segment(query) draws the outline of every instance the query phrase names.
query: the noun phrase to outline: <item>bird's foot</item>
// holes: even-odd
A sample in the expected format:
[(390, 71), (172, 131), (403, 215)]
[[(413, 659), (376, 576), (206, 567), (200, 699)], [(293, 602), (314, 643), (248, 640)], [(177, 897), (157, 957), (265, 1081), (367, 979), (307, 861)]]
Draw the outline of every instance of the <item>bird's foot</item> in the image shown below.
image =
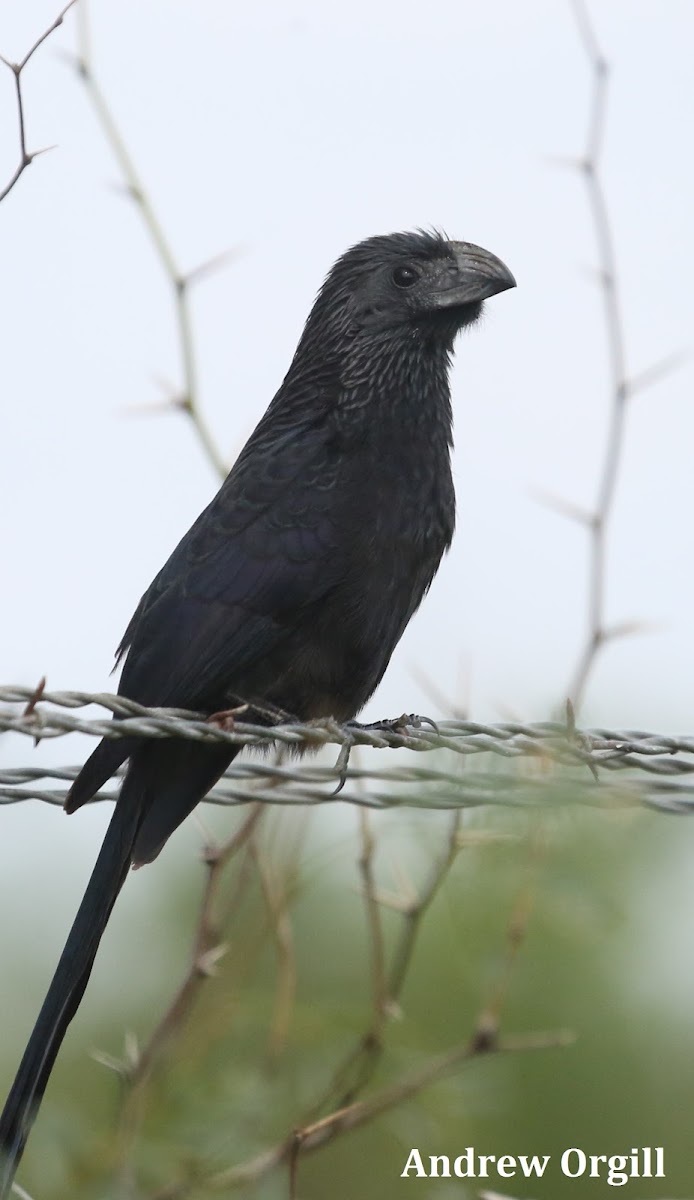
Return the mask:
[[(409, 714), (403, 713), (400, 717), (392, 719), (385, 719), (370, 723), (362, 723), (355, 720), (347, 721), (342, 729), (349, 734), (352, 730), (356, 731), (391, 732), (406, 735), (409, 730), (421, 728), (425, 724), (430, 726), (438, 734), (438, 727), (432, 719), (415, 714)], [(338, 783), (332, 795), (337, 796), (347, 782), (349, 761), (354, 742), (348, 737), (342, 745), (335, 767), (338, 774)]]
[(232, 732), (235, 726), (236, 719), (243, 715), (247, 714), (250, 706), (247, 704), (243, 704), (234, 708), (217, 712), (206, 718), (206, 723), (211, 724), (225, 732)]
[(437, 724), (430, 718), (416, 714), (403, 713), (400, 717), (389, 719), (385, 719), (370, 723), (362, 723), (355, 721), (348, 722), (347, 726), (354, 729), (378, 732), (391, 732), (405, 734), (411, 729), (418, 729), (427, 724), (437, 733), (439, 732)]
[(268, 726), (283, 724), (295, 724), (300, 723), (300, 719), (292, 714), (275, 706), (263, 705), (252, 702), (244, 702), (232, 708), (214, 713), (207, 717), (206, 721), (225, 731), (233, 731), (236, 720), (243, 717), (247, 723)]

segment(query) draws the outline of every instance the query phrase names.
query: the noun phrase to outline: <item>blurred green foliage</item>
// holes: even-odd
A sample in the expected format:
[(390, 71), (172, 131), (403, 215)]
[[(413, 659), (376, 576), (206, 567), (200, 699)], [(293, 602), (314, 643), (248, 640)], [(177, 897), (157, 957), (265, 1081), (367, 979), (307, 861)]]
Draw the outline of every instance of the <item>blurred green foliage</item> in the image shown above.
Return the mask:
[[(462, 815), (463, 844), (420, 928), (400, 1008), (386, 1024), (384, 1051), (365, 1098), (467, 1038), (504, 973), (510, 920), (520, 898), (531, 901), (527, 929), (512, 970), (502, 1016), (502, 1034), (573, 1029), (574, 1046), (481, 1056), (362, 1127), (299, 1159), (296, 1195), (303, 1200), (386, 1200), (408, 1196), (471, 1200), (483, 1189), (528, 1200), (573, 1200), (615, 1194), (602, 1179), (566, 1179), (557, 1165), (563, 1149), (576, 1145), (589, 1154), (627, 1154), (635, 1146), (665, 1146), (666, 1180), (629, 1181), (623, 1193), (635, 1200), (684, 1199), (691, 1191), (694, 1163), (691, 1124), (694, 1108), (691, 877), (694, 825), (685, 819), (635, 810), (589, 810), (563, 806), (559, 791), (556, 808), (539, 812), (482, 809)], [(228, 948), (213, 977), (202, 982), (190, 1011), (147, 1084), (129, 1101), (127, 1083), (88, 1056), (95, 1043), (113, 1056), (121, 1053), (125, 1025), (145, 1044), (185, 973), (205, 868), (191, 861), (177, 888), (167, 879), (167, 914), (156, 934), (164, 968), (153, 989), (147, 981), (148, 929), (135, 915), (130, 948), (120, 949), (109, 1012), (78, 1022), (65, 1047), (24, 1160), (20, 1181), (38, 1200), (155, 1197), (172, 1181), (201, 1179), (182, 1194), (195, 1198), (210, 1194), (203, 1180), (280, 1142), (307, 1114), (372, 1018), (371, 946), (361, 876), (358, 814), (350, 807), (332, 804), (320, 810), (268, 810), (259, 825), (256, 856), (241, 852), (226, 868), (218, 900), (234, 909), (220, 932)], [(370, 815), (377, 887), (386, 895), (411, 896), (446, 847), (452, 815), (408, 810)], [(552, 1155), (542, 1181), (400, 1178), (411, 1148), (454, 1158), (472, 1144), (480, 1154)], [(274, 891), (289, 901), (295, 996), (278, 1006), (278, 977), (291, 992), (292, 973), (278, 971), (277, 933), (258, 877), (258, 857)], [(290, 1195), (286, 1165), (241, 1188), (216, 1193), (270, 1200)], [(402, 930), (402, 913), (381, 907), (387, 961)], [(19, 1048), (4, 1044), (0, 1068), (8, 1080)], [(224, 812), (216, 823), (230, 832), (244, 815)]]

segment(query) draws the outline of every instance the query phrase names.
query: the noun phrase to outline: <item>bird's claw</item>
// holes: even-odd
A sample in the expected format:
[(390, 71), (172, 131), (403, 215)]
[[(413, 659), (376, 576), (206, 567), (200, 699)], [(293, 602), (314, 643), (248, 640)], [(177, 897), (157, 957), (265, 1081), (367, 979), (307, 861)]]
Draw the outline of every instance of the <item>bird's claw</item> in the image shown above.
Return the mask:
[(430, 718), (414, 714), (403, 713), (398, 718), (386, 719), (370, 723), (361, 723), (355, 720), (347, 722), (343, 727), (343, 732), (346, 736), (339, 753), (335, 768), (339, 775), (338, 785), (331, 794), (333, 797), (339, 794), (347, 781), (347, 775), (350, 756), (354, 741), (350, 734), (351, 730), (359, 731), (388, 732), (406, 735), (408, 730), (420, 728), (424, 725), (429, 725), (438, 735), (439, 731), (437, 724)]
[(350, 727), (367, 731), (382, 732), (390, 732), (402, 734), (406, 734), (409, 729), (418, 729), (425, 725), (430, 726), (438, 735), (439, 731), (436, 721), (425, 716), (403, 713), (398, 718), (385, 719), (370, 723), (363, 724), (355, 721), (348, 723)]
[(236, 719), (248, 712), (249, 706), (247, 703), (234, 708), (217, 712), (206, 718), (206, 723), (211, 724), (225, 732), (232, 732), (235, 726)]
[(353, 744), (353, 740), (348, 737), (342, 745), (335, 765), (335, 769), (338, 773), (338, 783), (331, 795), (333, 797), (337, 796), (342, 790), (347, 782), (349, 761)]

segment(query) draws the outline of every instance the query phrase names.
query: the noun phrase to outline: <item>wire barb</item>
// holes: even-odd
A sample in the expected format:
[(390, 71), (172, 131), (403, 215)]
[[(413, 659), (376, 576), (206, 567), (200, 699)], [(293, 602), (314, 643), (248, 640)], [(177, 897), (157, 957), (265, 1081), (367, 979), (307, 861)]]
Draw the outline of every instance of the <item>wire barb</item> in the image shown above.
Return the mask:
[[(207, 798), (210, 803), (236, 805), (258, 799), (271, 804), (317, 804), (341, 799), (354, 804), (376, 808), (404, 806), (446, 810), (490, 804), (518, 807), (571, 802), (609, 806), (647, 805), (671, 812), (693, 811), (694, 783), (680, 782), (681, 777), (694, 774), (694, 735), (666, 735), (639, 730), (577, 729), (572, 702), (568, 702), (566, 721), (483, 723), (457, 719), (403, 727), (402, 718), (368, 725), (340, 724), (332, 719), (303, 723), (291, 720), (272, 725), (240, 721), (212, 723), (205, 715), (183, 710), (145, 707), (121, 696), (106, 693), (46, 692), (35, 688), (0, 686), (0, 732), (22, 733), (37, 742), (79, 732), (95, 737), (177, 738), (255, 748), (277, 744), (291, 750), (337, 746), (341, 749), (335, 766), (236, 760)], [(356, 745), (374, 749), (408, 749), (418, 754), (444, 750), (456, 756), (491, 755), (506, 759), (536, 759), (555, 768), (539, 776), (483, 770), (461, 774), (448, 757), (430, 766), (350, 767), (349, 754)], [(58, 805), (64, 802), (65, 790), (37, 788), (38, 781), (52, 779), (68, 785), (77, 775), (79, 767), (32, 766), (0, 769), (0, 803), (13, 803), (32, 798)], [(119, 720), (77, 716), (73, 710), (94, 705)], [(369, 780), (370, 790), (345, 791), (346, 786)], [(622, 775), (618, 784), (605, 785), (605, 773)], [(113, 800), (114, 793), (102, 790), (94, 799)], [(633, 778), (635, 771), (652, 778)], [(584, 778), (587, 766), (593, 779)], [(412, 785), (404, 791), (398, 784)]]

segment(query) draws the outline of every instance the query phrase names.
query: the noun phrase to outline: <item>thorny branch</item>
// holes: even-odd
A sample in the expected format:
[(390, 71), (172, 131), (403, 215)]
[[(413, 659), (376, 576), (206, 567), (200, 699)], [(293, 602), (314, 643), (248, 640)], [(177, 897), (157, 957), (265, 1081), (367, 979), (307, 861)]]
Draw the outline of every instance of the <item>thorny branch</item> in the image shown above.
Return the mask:
[(248, 844), (264, 811), (261, 804), (252, 806), (245, 820), (232, 836), (220, 846), (207, 846), (204, 855), (207, 874), (198, 914), (188, 970), (170, 1004), (142, 1048), (134, 1048), (125, 1063), (116, 1062), (103, 1055), (96, 1055), (98, 1060), (122, 1073), (127, 1086), (120, 1119), (121, 1162), (127, 1163), (127, 1153), (137, 1133), (142, 1115), (145, 1087), (163, 1053), (179, 1032), (188, 1017), (202, 985), (215, 973), (216, 965), (226, 950), (219, 933), (222, 922), (217, 907), (219, 889), (224, 871), (232, 858)]
[[(384, 1048), (384, 1034), (387, 1020), (399, 1011), (399, 1002), (411, 963), (417, 937), (423, 918), (441, 887), (460, 849), (459, 833), (461, 816), (456, 810), (452, 816), (444, 849), (418, 893), (409, 892), (408, 896), (394, 898), (382, 896), (377, 891), (372, 871), (373, 840), (362, 833), (362, 856), (360, 861), (370, 930), (373, 976), (373, 1011), (370, 1025), (336, 1071), (326, 1092), (311, 1108), (311, 1115), (316, 1114), (328, 1105), (342, 1109), (351, 1104), (372, 1079)], [(402, 914), (403, 924), (393, 952), (390, 969), (386, 971), (379, 907), (383, 905), (398, 909)]]
[[(462, 1043), (431, 1059), (420, 1068), (376, 1092), (366, 1100), (341, 1107), (321, 1119), (298, 1129), (276, 1146), (246, 1162), (210, 1177), (205, 1183), (209, 1192), (240, 1187), (253, 1181), (285, 1162), (292, 1164), (297, 1156), (320, 1148), (340, 1135), (357, 1129), (383, 1113), (412, 1098), (435, 1082), (460, 1069), (462, 1065), (486, 1053), (502, 1054), (565, 1047), (575, 1042), (574, 1034), (570, 1030), (505, 1037), (492, 1047), (480, 1047), (474, 1040)], [(184, 1196), (184, 1192), (174, 1190), (157, 1193), (156, 1200)]]
[(224, 870), (232, 858), (248, 843), (264, 810), (261, 804), (252, 807), (243, 824), (226, 842), (219, 846), (208, 846), (204, 853), (204, 862), (207, 869), (207, 877), (202, 896), (188, 971), (173, 1002), (152, 1033), (147, 1043), (141, 1050), (133, 1067), (128, 1073), (128, 1081), (133, 1088), (149, 1076), (158, 1059), (190, 1008), (192, 999), (205, 981), (214, 975), (216, 965), (226, 948), (219, 940), (219, 918), (215, 914), (215, 905)]
[(269, 1063), (275, 1065), (286, 1045), (289, 1033), (296, 990), (297, 976), (293, 933), (289, 913), (287, 889), (271, 870), (259, 847), (254, 841), (251, 848), (271, 926), (277, 957), (277, 981), (268, 1052)]
[(623, 326), (617, 281), (614, 240), (600, 169), (600, 160), (607, 114), (609, 68), (597, 40), (583, 0), (572, 0), (573, 6), (581, 37), (593, 71), (593, 93), (585, 154), (578, 167), (584, 175), (598, 248), (609, 352), (612, 399), (607, 443), (595, 509), (587, 519), (590, 541), (588, 634), (570, 692), (576, 708), (580, 706), (595, 657), (611, 633), (605, 627), (604, 612), (606, 532), (613, 503), (623, 444), (628, 388), (626, 374)]
[(482, 1049), (495, 1045), (498, 1038), (502, 1013), (508, 997), (519, 953), (526, 937), (536, 898), (538, 868), (544, 855), (545, 845), (541, 825), (539, 821), (528, 837), (528, 852), (526, 862), (526, 876), (516, 895), (507, 926), (505, 953), (496, 983), (478, 1018), (474, 1039), (480, 1042)]
[(567, 1047), (575, 1042), (573, 1031), (561, 1030), (557, 1032), (509, 1035), (492, 1046), (483, 1046), (474, 1040), (462, 1043), (431, 1059), (421, 1067), (379, 1090), (366, 1100), (336, 1109), (321, 1119), (297, 1128), (275, 1145), (241, 1164), (202, 1178), (176, 1180), (152, 1193), (150, 1200), (185, 1200), (194, 1186), (203, 1188), (208, 1193), (223, 1192), (252, 1184), (284, 1164), (288, 1164), (292, 1189), (289, 1200), (294, 1200), (298, 1156), (321, 1148), (344, 1134), (358, 1129), (383, 1113), (413, 1098), (434, 1083), (461, 1069), (463, 1065), (487, 1054), (501, 1055)]
[(585, 0), (570, 0), (581, 40), (594, 76), (585, 151), (577, 166), (584, 178), (598, 252), (600, 285), (602, 289), (609, 359), (611, 406), (607, 439), (595, 507), (587, 514), (564, 500), (553, 505), (568, 517), (585, 525), (590, 537), (588, 630), (569, 693), (577, 709), (582, 703), (590, 673), (599, 652), (608, 641), (634, 633), (643, 626), (631, 620), (610, 627), (605, 620), (606, 540), (623, 452), (627, 403), (635, 394), (659, 381), (682, 361), (683, 355), (675, 354), (636, 375), (629, 375), (627, 370), (623, 319), (617, 272), (614, 234), (601, 169), (602, 153), (607, 117), (610, 68), (597, 38)]
[(226, 476), (228, 469), (202, 414), (199, 403), (196, 358), (192, 327), (190, 300), (191, 289), (201, 278), (227, 261), (230, 254), (222, 254), (186, 273), (181, 271), (157, 214), (120, 132), (95, 74), (88, 27), (86, 4), (84, 0), (78, 11), (80, 48), (77, 63), (77, 70), (85, 85), (107, 140), (121, 169), (130, 195), (136, 205), (151, 239), (155, 251), (172, 290), (182, 362), (183, 384), (181, 393), (170, 400), (164, 407), (183, 411), (189, 417), (208, 460), (221, 478)]
[[(361, 844), (359, 867), (362, 878), (367, 924), (369, 935), (371, 963), (373, 1021), (372, 1030), (376, 1032), (376, 1041), (391, 1006), (386, 971), (384, 934), (374, 872), (375, 840), (367, 811), (362, 808), (358, 813)], [(365, 1040), (370, 1041), (368, 1033)]]
[(254, 866), (268, 910), (269, 926), (277, 948), (278, 960), (278, 985), (269, 1047), (271, 1063), (279, 1056), (286, 1042), (295, 990), (296, 974), (291, 926), (288, 915), (288, 898), (286, 890), (282, 891), (269, 870), (257, 841), (258, 822), (267, 810), (262, 803), (254, 803), (243, 823), (227, 841), (218, 846), (209, 843), (204, 854), (207, 875), (194, 932), (189, 968), (168, 1008), (141, 1050), (127, 1041), (128, 1052), (125, 1063), (117, 1062), (104, 1055), (95, 1055), (104, 1064), (115, 1069), (123, 1076), (126, 1088), (120, 1116), (119, 1141), (119, 1158), (122, 1177), (126, 1183), (132, 1174), (131, 1150), (139, 1131), (145, 1110), (147, 1084), (167, 1048), (171, 1045), (187, 1020), (204, 982), (215, 975), (217, 964), (226, 951), (226, 945), (220, 941), (220, 933), (238, 907), (250, 878), (248, 870), (240, 869), (231, 894), (222, 906), (219, 893), (224, 872), (232, 859), (241, 851), (245, 852), (244, 863)]
[(19, 62), (13, 62), (0, 55), (0, 61), (13, 73), (15, 86), (19, 135), (19, 162), (14, 172), (0, 193), (1, 203), (17, 183), (22, 174), (35, 158), (52, 147), (47, 147), (34, 151), (27, 150), (25, 113), (22, 89), (22, 73), (38, 49), (63, 22), (65, 16), (76, 0), (69, 1), (53, 22), (38, 38)]

